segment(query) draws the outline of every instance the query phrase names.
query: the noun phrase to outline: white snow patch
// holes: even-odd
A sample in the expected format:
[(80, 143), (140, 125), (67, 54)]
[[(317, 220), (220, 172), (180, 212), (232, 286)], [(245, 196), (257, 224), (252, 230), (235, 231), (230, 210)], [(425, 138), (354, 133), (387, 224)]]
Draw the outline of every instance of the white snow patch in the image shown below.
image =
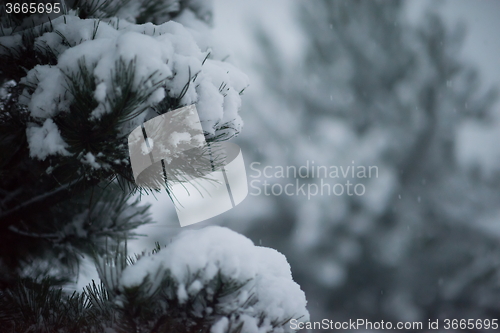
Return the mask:
[(177, 297), (179, 301), (182, 305), (184, 303), (188, 300), (188, 294), (186, 290), (185, 286), (182, 282), (178, 287), (177, 293)]
[(203, 284), (198, 280), (196, 280), (189, 286), (188, 291), (190, 295), (194, 295), (198, 293), (203, 287)]
[(98, 102), (103, 103), (105, 102), (106, 96), (106, 85), (103, 81), (96, 86), (96, 89), (94, 93), (94, 97)]
[[(159, 288), (161, 278), (168, 274), (178, 283), (177, 296), (182, 303), (204, 284), (215, 278), (219, 272), (225, 277), (244, 283), (248, 281), (242, 288), (241, 292), (247, 295), (254, 294), (258, 302), (251, 307), (245, 309), (241, 317), (248, 332), (260, 332), (270, 328), (270, 322), (264, 324), (265, 328), (259, 327), (255, 318), (260, 313), (265, 313), (268, 319), (283, 321), (291, 317), (297, 318), (302, 316), (301, 321), (308, 321), (309, 315), (306, 306), (305, 295), (298, 285), (293, 281), (289, 265), (285, 257), (276, 250), (264, 247), (256, 246), (247, 238), (235, 232), (223, 227), (209, 227), (199, 230), (189, 230), (182, 233), (157, 254), (143, 257), (135, 264), (126, 268), (122, 273), (120, 280), (121, 289), (140, 285), (147, 278), (157, 277), (152, 282), (152, 290)], [(241, 309), (247, 299), (243, 297), (236, 297), (236, 308)], [(185, 281), (189, 281), (193, 274), (198, 274), (197, 279), (186, 291)], [(214, 327), (213, 332), (217, 332), (225, 325), (223, 321), (217, 323)], [(285, 333), (290, 330), (284, 325)]]
[(59, 130), (56, 124), (50, 119), (46, 119), (42, 127), (36, 126), (31, 126), (27, 128), (27, 138), (30, 150), (30, 157), (35, 158), (35, 157), (41, 160), (45, 160), (48, 155), (54, 155), (59, 154), (65, 156), (71, 155), (66, 149), (67, 145), (62, 138)]
[[(92, 120), (98, 121), (103, 114), (113, 109), (110, 104), (114, 98), (108, 98), (110, 93), (115, 97), (122, 96), (114, 74), (123, 72), (124, 68), (119, 66), (134, 64), (134, 78), (131, 89), (138, 91), (152, 89), (150, 97), (138, 108), (145, 109), (162, 101), (167, 93), (172, 98), (180, 99), (180, 106), (196, 103), (202, 127), (207, 133), (214, 134), (219, 124), (229, 123), (228, 131), (239, 132), (242, 122), (238, 114), (241, 103), (239, 92), (248, 85), (248, 78), (231, 64), (216, 60), (210, 52), (210, 58), (206, 59), (211, 50), (209, 44), (214, 40), (208, 30), (199, 25), (194, 29), (187, 28), (176, 22), (170, 21), (160, 25), (148, 24), (138, 25), (123, 21), (118, 25), (116, 20), (111, 19), (108, 23), (94, 19), (83, 20), (71, 15), (64, 15), (52, 20), (53, 32), (48, 32), (34, 41), (41, 49), (50, 48), (58, 57), (57, 66), (39, 65), (28, 72), (22, 83), (34, 88), (34, 93), (26, 89), (20, 99), (20, 103), (27, 105), (33, 117), (50, 119), (62, 111), (68, 111), (73, 98), (67, 90), (67, 81), (65, 76), (78, 73), (82, 66), (93, 72), (96, 85), (93, 97), (100, 105), (91, 113)], [(122, 125), (125, 132), (138, 126), (144, 120), (145, 112), (139, 116)], [(6, 38), (6, 43), (13, 43), (20, 38)]]
[(229, 321), (226, 317), (222, 317), (216, 324), (211, 327), (210, 333), (226, 333), (228, 328), (229, 322)]
[[(21, 80), (21, 83), (31, 85), (38, 83), (34, 93), (30, 96), (28, 107), (33, 117), (44, 118), (49, 118), (55, 115), (62, 110), (67, 110), (69, 106), (69, 100), (65, 99), (64, 96), (66, 92), (65, 81), (62, 73), (59, 68), (55, 67), (37, 65), (29, 72), (27, 76)], [(24, 90), (23, 95), (27, 94), (26, 89)]]
[(87, 152), (89, 153), (85, 154), (82, 160), (82, 162), (89, 165), (95, 169), (100, 169), (101, 167), (102, 166), (98, 163), (97, 162), (95, 157), (91, 152)]

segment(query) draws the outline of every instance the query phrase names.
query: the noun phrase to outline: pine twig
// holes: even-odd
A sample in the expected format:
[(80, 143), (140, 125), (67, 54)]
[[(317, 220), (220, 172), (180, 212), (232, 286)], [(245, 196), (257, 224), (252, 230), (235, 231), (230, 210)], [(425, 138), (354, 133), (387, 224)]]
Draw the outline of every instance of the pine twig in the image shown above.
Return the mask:
[(45, 207), (49, 207), (68, 198), (68, 195), (74, 190), (82, 186), (95, 186), (99, 181), (98, 179), (94, 179), (87, 181), (83, 179), (79, 179), (63, 185), (50, 192), (41, 194), (30, 199), (9, 210), (0, 213), (0, 221), (4, 220), (6, 221), (10, 219), (12, 221), (15, 217), (19, 217), (30, 212), (36, 211)]

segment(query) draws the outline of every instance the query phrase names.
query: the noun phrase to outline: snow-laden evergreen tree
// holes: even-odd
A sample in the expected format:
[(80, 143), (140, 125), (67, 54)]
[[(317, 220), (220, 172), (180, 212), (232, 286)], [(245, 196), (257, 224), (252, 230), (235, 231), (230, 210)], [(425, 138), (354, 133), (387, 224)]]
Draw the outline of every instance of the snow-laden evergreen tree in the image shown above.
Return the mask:
[[(237, 135), (243, 125), (238, 112), (241, 103), (240, 96), (248, 84), (246, 76), (227, 61), (224, 51), (217, 48), (209, 32), (212, 14), (209, 0), (101, 0), (33, 1), (34, 9), (24, 1), (2, 2), (0, 45), (0, 331), (8, 332), (289, 332), (289, 319), (308, 320), (304, 294), (293, 281), (286, 259), (274, 250), (256, 246), (243, 236), (224, 228), (215, 227), (184, 233), (167, 245), (158, 244), (148, 253), (127, 256), (126, 240), (135, 236), (134, 229), (150, 221), (146, 206), (130, 199), (136, 191), (153, 192), (135, 186), (128, 154), (127, 137), (130, 131), (149, 119), (186, 105), (196, 104), (207, 143), (227, 140)], [(74, 281), (82, 256), (94, 257), (101, 281), (95, 281), (81, 293), (67, 294), (61, 287), (65, 282)], [(166, 178), (163, 191), (170, 189)]]
[[(291, 66), (280, 58), (283, 50), (277, 49), (273, 34), (261, 32), (258, 36), (263, 50), (258, 67), (263, 75), (264, 91), (271, 92), (265, 100), (251, 99), (247, 127), (260, 128), (261, 132), (248, 131), (239, 138), (242, 147), (264, 166), (301, 166), (314, 161), (315, 166), (377, 166), (379, 177), (347, 179), (365, 185), (366, 193), (361, 196), (339, 195), (294, 196), (261, 194), (251, 199), (266, 208), (248, 215), (249, 221), (242, 223), (246, 234), (285, 253), (295, 271), (294, 275), (308, 295), (313, 319), (330, 318), (340, 320), (363, 318), (374, 321), (433, 320), (439, 318), (497, 318), (500, 313), (498, 284), (500, 247), (497, 234), (491, 231), (498, 222), (499, 185), (497, 180), (463, 167), (459, 162), (460, 134), (464, 124), (492, 124), (495, 93), (479, 90), (480, 79), (475, 68), (460, 57), (464, 28), (450, 29), (434, 12), (427, 13), (424, 20), (413, 26), (404, 19), (404, 1), (325, 0), (300, 2), (297, 18), (304, 34), (304, 56)], [(263, 177), (268, 183), (285, 185), (296, 180), (279, 178), (270, 179)], [(319, 177), (298, 180), (303, 184), (322, 184)], [(331, 186), (346, 179), (322, 179)], [(257, 175), (250, 170), (250, 177)]]

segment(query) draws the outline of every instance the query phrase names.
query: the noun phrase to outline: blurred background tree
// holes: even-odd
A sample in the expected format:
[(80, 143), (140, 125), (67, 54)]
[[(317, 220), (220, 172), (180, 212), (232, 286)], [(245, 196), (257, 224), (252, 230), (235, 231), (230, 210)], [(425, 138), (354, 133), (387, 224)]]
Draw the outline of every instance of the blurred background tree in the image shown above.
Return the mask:
[[(264, 29), (259, 30), (260, 52), (256, 52), (256, 67), (262, 78), (262, 100), (250, 99), (246, 128), (260, 130), (248, 131), (238, 139), (249, 160), (261, 162), (261, 166), (301, 166), (314, 161), (316, 166), (378, 166), (378, 177), (348, 180), (366, 185), (364, 196), (316, 196), (309, 199), (305, 196), (260, 196), (253, 198), (253, 207), (236, 227), (256, 241), (276, 248), (288, 256), (295, 275), (308, 296), (312, 319), (344, 320), (362, 318), (374, 321), (426, 320), (440, 318), (498, 318), (500, 243), (482, 222), (497, 212), (499, 197), (499, 183), (477, 171), (464, 169), (458, 162), (457, 136), (463, 123), (492, 123), (496, 90), (481, 91), (479, 76), (475, 67), (462, 59), (459, 54), (466, 30), (461, 24), (450, 30), (436, 12), (428, 11), (424, 20), (415, 25), (408, 23), (404, 14), (404, 1), (326, 1), (300, 2), (297, 11), (297, 20), (304, 34), (305, 52), (297, 63), (290, 64)], [(293, 180), (277, 178), (266, 181), (284, 185)], [(320, 184), (319, 178), (308, 178), (303, 182)], [(325, 179), (332, 185), (341, 180)]]

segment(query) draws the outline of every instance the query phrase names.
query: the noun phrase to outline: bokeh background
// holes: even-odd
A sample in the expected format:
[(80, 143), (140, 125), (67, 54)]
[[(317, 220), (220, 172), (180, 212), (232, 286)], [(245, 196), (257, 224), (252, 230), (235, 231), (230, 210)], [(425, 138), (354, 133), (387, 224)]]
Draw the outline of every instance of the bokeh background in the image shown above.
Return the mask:
[[(339, 321), (362, 318), (373, 321), (424, 321), (439, 319), (500, 319), (500, 113), (496, 87), (500, 77), (500, 19), (500, 1), (461, 1), (254, 0), (215, 0), (214, 35), (228, 48), (228, 59), (246, 72), (252, 82), (243, 97), (242, 115), (245, 125), (241, 134), (233, 141), (241, 145), (249, 177), (257, 175), (249, 166), (254, 162), (261, 163), (259, 167), (300, 166), (312, 161), (318, 166), (377, 166), (379, 177), (363, 178), (322, 179), (332, 185), (348, 181), (364, 185), (365, 195), (317, 195), (310, 198), (302, 195), (249, 195), (244, 202), (229, 212), (188, 228), (200, 228), (213, 224), (226, 226), (249, 237), (257, 244), (277, 249), (288, 257), (294, 278), (305, 291), (312, 320), (329, 319)], [(152, 248), (155, 241), (165, 245), (180, 230), (173, 206), (166, 195), (143, 198), (151, 204), (155, 223), (139, 230), (149, 236), (128, 244), (132, 252)], [(272, 184), (295, 183), (296, 179), (262, 178)], [(320, 184), (321, 178), (299, 178), (300, 184)]]

